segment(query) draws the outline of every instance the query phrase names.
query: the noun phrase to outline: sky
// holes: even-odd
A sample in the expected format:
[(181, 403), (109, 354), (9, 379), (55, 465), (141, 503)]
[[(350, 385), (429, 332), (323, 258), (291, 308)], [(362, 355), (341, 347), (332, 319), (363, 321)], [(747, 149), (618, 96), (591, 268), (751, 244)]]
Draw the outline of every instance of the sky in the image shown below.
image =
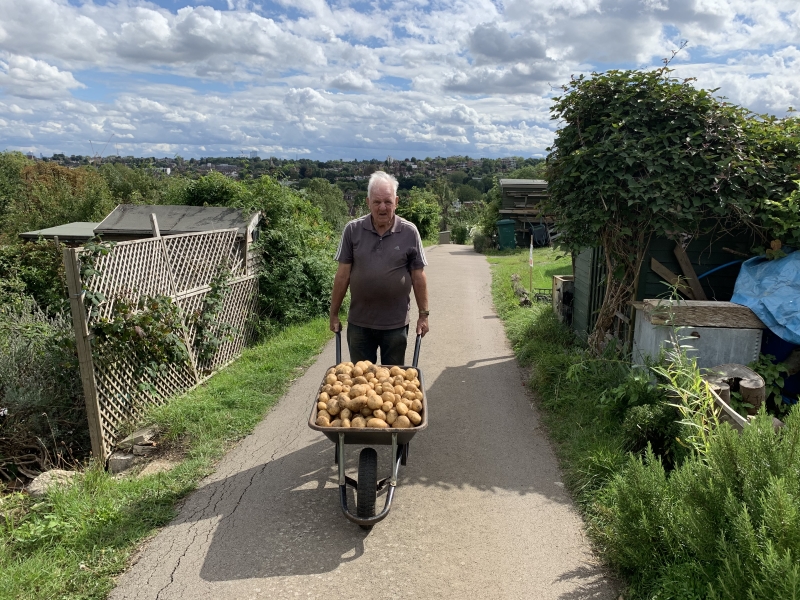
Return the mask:
[(157, 0), (0, 0), (0, 150), (19, 150), (40, 155), (64, 154), (203, 157), (249, 155), (350, 160), (462, 155), (477, 157), (544, 157), (559, 124), (550, 118), (551, 102), (571, 76), (613, 69), (657, 67), (685, 41), (687, 45), (671, 62), (679, 77), (697, 77), (696, 83), (754, 111), (784, 116), (790, 106), (800, 107), (800, 0)]

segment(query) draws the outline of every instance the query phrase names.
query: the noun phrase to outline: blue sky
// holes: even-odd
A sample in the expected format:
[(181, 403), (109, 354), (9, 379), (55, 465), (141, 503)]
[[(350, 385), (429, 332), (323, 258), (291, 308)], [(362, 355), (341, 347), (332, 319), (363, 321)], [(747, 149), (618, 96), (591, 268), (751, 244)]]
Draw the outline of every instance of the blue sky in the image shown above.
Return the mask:
[(0, 0), (0, 148), (43, 153), (90, 154), (105, 145), (107, 154), (200, 157), (256, 152), (263, 156), (354, 159), (462, 154), (473, 156), (544, 156), (558, 124), (549, 119), (551, 99), (572, 75), (599, 70), (658, 66), (685, 39), (689, 44), (672, 62), (679, 76), (696, 77), (698, 87), (720, 88), (718, 93), (757, 112), (785, 115), (788, 107), (800, 105), (800, 4), (795, 0), (400, 0), (396, 1), (250, 0)]

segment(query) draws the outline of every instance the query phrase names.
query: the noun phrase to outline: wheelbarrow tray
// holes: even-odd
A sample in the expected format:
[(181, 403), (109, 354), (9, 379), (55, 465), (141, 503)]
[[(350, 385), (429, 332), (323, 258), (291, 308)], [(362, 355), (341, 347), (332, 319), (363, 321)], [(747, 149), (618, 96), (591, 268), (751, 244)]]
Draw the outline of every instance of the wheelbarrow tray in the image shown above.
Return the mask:
[[(344, 433), (344, 444), (371, 445), (392, 445), (392, 434), (397, 434), (397, 445), (405, 445), (413, 438), (415, 434), (428, 427), (428, 413), (427, 396), (425, 389), (424, 375), (421, 369), (414, 367), (418, 372), (420, 387), (423, 397), (421, 401), (423, 405), (422, 420), (419, 425), (411, 428), (387, 428), (381, 429), (369, 428), (324, 427), (316, 425), (318, 391), (315, 395), (308, 422), (310, 428), (323, 433), (329, 439), (336, 444), (339, 439), (339, 434)], [(404, 366), (400, 368), (406, 369), (411, 367)]]

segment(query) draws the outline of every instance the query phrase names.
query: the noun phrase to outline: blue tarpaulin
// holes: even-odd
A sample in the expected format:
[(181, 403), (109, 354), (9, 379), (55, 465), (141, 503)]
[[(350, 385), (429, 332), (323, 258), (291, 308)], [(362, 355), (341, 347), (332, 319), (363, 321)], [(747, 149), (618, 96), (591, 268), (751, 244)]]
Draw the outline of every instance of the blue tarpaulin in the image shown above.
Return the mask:
[(731, 302), (749, 307), (765, 325), (768, 329), (784, 340), (793, 344), (800, 344), (800, 251), (795, 251), (782, 258), (768, 261), (765, 257), (755, 257), (744, 262), (737, 278)]

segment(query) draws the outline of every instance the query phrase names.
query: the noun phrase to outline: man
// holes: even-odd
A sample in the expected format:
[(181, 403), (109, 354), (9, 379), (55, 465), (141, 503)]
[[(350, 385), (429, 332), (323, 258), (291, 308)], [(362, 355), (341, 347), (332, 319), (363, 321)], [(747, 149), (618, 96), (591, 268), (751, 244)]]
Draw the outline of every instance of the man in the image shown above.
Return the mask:
[(346, 226), (335, 258), (339, 263), (333, 286), (330, 313), (330, 329), (335, 332), (342, 330), (338, 314), (348, 288), (352, 291), (348, 319), (347, 338), (351, 361), (369, 360), (377, 364), (377, 351), (380, 347), (381, 364), (404, 365), (409, 323), (410, 293), (412, 286), (419, 311), (416, 333), (424, 336), (429, 331), (427, 286), (424, 268), (427, 264), (420, 236), (414, 224), (396, 215), (398, 181), (382, 170), (371, 174), (368, 186), (368, 215), (349, 222)]

